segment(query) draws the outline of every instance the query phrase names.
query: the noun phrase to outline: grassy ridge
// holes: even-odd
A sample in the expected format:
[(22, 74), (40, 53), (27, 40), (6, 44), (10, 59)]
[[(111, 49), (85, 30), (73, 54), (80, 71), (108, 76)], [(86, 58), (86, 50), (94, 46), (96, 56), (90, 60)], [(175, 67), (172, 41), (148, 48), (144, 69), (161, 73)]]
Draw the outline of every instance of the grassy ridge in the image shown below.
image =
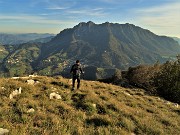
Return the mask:
[[(180, 134), (180, 109), (174, 106), (172, 103), (166, 105), (165, 101), (157, 97), (146, 95), (144, 91), (140, 89), (129, 89), (103, 83), (92, 81), (84, 81), (83, 79), (81, 89), (73, 92), (70, 91), (71, 86), (69, 80), (61, 77), (52, 78), (50, 77), (38, 77), (34, 79), (37, 80), (41, 83), (33, 85), (28, 85), (26, 82), (27, 79), (20, 79), (16, 80), (10, 79), (0, 79), (0, 128), (8, 129), (10, 135), (48, 135), (75, 134), (84, 135), (98, 134), (127, 135), (136, 134), (159, 135), (172, 134), (176, 135)], [(22, 93), (13, 99), (9, 99), (10, 92), (22, 86)], [(53, 99), (49, 100), (49, 94), (52, 92), (57, 92), (62, 96), (62, 100)], [(35, 108), (35, 113), (27, 113), (29, 108)]]

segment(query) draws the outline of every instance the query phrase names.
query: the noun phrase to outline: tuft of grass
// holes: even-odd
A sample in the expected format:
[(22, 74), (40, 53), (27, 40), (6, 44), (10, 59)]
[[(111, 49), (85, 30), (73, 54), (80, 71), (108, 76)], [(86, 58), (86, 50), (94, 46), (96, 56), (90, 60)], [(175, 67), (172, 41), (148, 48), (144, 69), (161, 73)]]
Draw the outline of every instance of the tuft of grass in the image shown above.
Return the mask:
[(134, 122), (132, 120), (125, 117), (121, 118), (117, 124), (119, 126), (122, 128), (124, 128), (128, 131), (134, 132), (136, 127)]

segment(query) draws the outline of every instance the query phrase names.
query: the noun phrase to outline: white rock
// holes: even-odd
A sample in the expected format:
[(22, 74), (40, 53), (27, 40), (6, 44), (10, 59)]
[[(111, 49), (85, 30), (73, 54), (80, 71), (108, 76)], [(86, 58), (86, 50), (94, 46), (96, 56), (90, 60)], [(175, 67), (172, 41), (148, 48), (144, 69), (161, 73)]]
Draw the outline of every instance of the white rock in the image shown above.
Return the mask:
[(60, 97), (62, 96), (54, 92), (52, 93), (50, 93), (50, 99), (63, 99)]
[(9, 130), (1, 128), (0, 129), (0, 135), (4, 135), (4, 134), (9, 132)]
[(19, 94), (21, 94), (22, 88), (21, 86), (18, 90)]
[(21, 87), (11, 92), (11, 94), (9, 96), (10, 99), (12, 99), (16, 96), (20, 94), (21, 94), (22, 88)]
[(36, 80), (35, 84), (39, 84), (41, 82), (37, 81)]
[(36, 111), (32, 108), (28, 110), (27, 113), (32, 113)]
[(68, 84), (72, 85), (72, 79), (69, 79), (68, 82)]
[(168, 101), (164, 101), (164, 103), (170, 105), (168, 104), (172, 104)]
[(19, 79), (21, 77), (12, 77), (12, 79)]
[(31, 79), (26, 81), (28, 82), (27, 83), (31, 85), (34, 85), (35, 83), (35, 81)]
[(9, 96), (10, 99), (13, 99), (13, 95), (11, 93)]
[(180, 106), (176, 103), (173, 104), (173, 105), (178, 108)]
[(125, 95), (130, 96), (131, 96), (129, 93), (125, 92), (124, 93)]
[(5, 90), (5, 87), (1, 87), (2, 90)]
[(29, 75), (29, 77), (37, 77), (37, 75), (36, 75), (32, 74), (34, 75)]
[(96, 104), (92, 104), (93, 107), (96, 108)]

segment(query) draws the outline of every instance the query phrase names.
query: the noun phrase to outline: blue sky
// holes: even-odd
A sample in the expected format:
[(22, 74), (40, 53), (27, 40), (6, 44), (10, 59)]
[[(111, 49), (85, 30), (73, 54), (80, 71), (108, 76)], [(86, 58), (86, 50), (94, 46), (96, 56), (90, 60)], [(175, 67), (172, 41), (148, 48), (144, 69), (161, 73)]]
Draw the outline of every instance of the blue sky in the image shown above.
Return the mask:
[(0, 0), (0, 32), (11, 33), (30, 33), (34, 32), (39, 33), (53, 33), (57, 34), (62, 30), (66, 28), (70, 28), (76, 25), (80, 22), (92, 21), (98, 24), (105, 22), (119, 23), (121, 24), (125, 23), (129, 23), (134, 24), (143, 28), (148, 29), (156, 34), (161, 35), (173, 36), (180, 37), (180, 0)]

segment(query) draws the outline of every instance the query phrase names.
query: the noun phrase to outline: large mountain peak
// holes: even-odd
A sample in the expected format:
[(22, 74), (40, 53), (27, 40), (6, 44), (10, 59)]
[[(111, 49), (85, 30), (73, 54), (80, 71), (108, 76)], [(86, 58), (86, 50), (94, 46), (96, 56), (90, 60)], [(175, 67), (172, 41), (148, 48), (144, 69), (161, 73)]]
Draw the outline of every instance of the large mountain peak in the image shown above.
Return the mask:
[[(84, 62), (89, 65), (90, 63), (96, 66), (105, 67), (128, 68), (126, 67), (137, 65), (144, 63), (149, 63), (151, 64), (157, 61), (157, 60), (162, 61), (164, 56), (169, 57), (167, 56), (174, 55), (180, 52), (180, 48), (177, 43), (172, 39), (163, 36), (159, 36), (149, 31), (137, 26), (128, 23), (124, 24), (112, 23), (107, 22), (100, 24), (96, 24), (90, 21), (88, 22), (82, 22), (70, 29), (66, 29), (56, 36), (52, 41), (48, 43), (47, 47), (47, 51), (46, 53), (50, 55), (55, 54), (62, 51), (66, 54), (67, 59), (83, 59)], [(51, 48), (51, 51), (48, 49)]]
[(95, 22), (89, 21), (87, 22), (81, 22), (73, 28), (82, 27), (87, 27), (85, 26), (89, 27), (97, 24), (93, 23)]

